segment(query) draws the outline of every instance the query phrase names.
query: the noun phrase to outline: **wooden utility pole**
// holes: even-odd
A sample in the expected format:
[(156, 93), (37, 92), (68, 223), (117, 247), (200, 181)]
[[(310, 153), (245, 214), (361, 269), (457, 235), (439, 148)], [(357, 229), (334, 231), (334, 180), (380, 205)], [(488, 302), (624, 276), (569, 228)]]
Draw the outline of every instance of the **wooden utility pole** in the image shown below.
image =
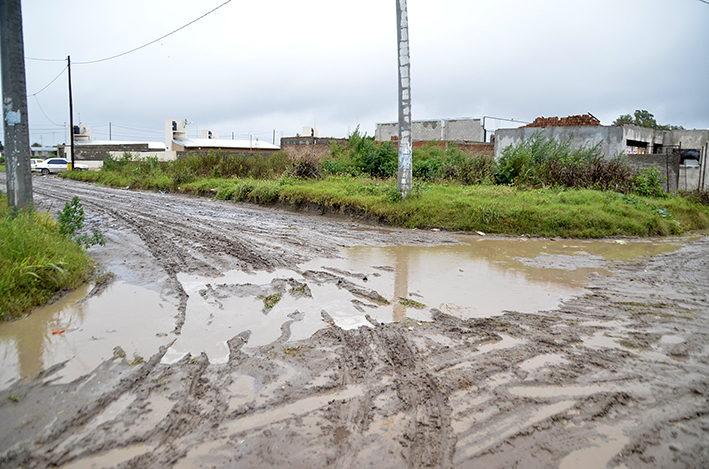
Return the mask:
[(4, 127), (6, 168), (6, 182), (8, 198), (8, 205), (12, 211), (27, 208), (32, 205), (32, 182), (31, 175), (26, 86), (21, 6), (20, 0), (0, 0), (0, 50), (2, 73), (2, 99)]
[(397, 31), (398, 49), (399, 107), (398, 164), (398, 189), (403, 199), (411, 194), (412, 186), (412, 154), (411, 115), (410, 70), (410, 63), (407, 6), (406, 0), (397, 0)]

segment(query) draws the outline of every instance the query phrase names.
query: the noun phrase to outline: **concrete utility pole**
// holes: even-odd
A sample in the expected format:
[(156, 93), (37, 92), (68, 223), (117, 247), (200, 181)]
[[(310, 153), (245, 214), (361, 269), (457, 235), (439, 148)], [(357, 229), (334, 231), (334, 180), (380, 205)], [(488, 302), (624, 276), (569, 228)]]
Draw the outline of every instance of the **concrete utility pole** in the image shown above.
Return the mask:
[(407, 6), (406, 0), (397, 0), (397, 33), (398, 47), (399, 109), (398, 162), (398, 190), (404, 199), (411, 194), (412, 186), (412, 161), (411, 116), (410, 71), (410, 62), (408, 29)]
[(73, 113), (72, 83), (71, 80), (71, 63), (70, 56), (67, 57), (68, 81), (68, 91), (69, 95), (70, 129), (69, 136), (70, 140), (71, 160), (71, 168), (67, 168), (72, 172), (75, 165), (75, 153), (74, 136)]
[(2, 74), (3, 114), (4, 124), (6, 171), (6, 181), (9, 207), (14, 211), (26, 208), (32, 205), (32, 182), (31, 175), (27, 104), (21, 7), (21, 0), (0, 0), (0, 50)]

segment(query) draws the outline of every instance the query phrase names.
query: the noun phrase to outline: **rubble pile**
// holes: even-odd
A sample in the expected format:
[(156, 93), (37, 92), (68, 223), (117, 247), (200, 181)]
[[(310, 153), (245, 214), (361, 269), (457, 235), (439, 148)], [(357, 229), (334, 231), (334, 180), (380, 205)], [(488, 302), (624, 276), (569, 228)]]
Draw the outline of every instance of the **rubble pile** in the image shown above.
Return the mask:
[(558, 117), (538, 117), (532, 123), (525, 126), (526, 127), (534, 128), (557, 127), (571, 127), (594, 126), (600, 126), (601, 124), (599, 120), (590, 114), (579, 115), (560, 118)]

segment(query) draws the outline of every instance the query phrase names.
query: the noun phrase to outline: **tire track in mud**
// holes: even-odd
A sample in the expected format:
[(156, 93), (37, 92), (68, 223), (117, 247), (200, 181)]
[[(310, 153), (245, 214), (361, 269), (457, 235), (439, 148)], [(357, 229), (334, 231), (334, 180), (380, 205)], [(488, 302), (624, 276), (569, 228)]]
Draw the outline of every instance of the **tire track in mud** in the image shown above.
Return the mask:
[[(169, 278), (178, 300), (176, 322), (173, 333), (180, 334), (185, 321), (188, 296), (177, 276), (179, 272), (218, 275), (225, 269), (268, 270), (294, 264), (304, 260), (304, 242), (298, 236), (279, 236), (272, 243), (273, 232), (256, 226), (258, 217), (251, 213), (239, 214), (236, 207), (216, 220), (213, 214), (201, 215), (207, 211), (217, 212), (219, 207), (203, 207), (205, 200), (184, 198), (177, 200), (184, 205), (180, 206), (173, 198), (163, 199), (160, 194), (144, 192), (131, 192), (51, 178), (35, 178), (33, 190), (36, 196), (65, 203), (75, 195), (79, 196), (88, 216), (93, 212), (106, 216), (127, 226), (140, 237), (155, 260)], [(40, 200), (40, 204), (59, 212), (60, 208), (51, 202)], [(185, 206), (194, 211), (188, 214), (178, 208)]]
[[(452, 460), (455, 449), (455, 437), (452, 430), (448, 399), (416, 352), (416, 348), (406, 337), (399, 328), (391, 328), (368, 317), (374, 328), (360, 328), (352, 330), (344, 330), (336, 326), (331, 327), (332, 332), (342, 344), (339, 361), (342, 372), (342, 385), (363, 383), (365, 387), (364, 396), (359, 399), (353, 399), (345, 404), (348, 408), (340, 428), (346, 428), (353, 439), (365, 434), (372, 416), (373, 399), (382, 393), (381, 378), (385, 375), (393, 376), (393, 386), (400, 405), (396, 412), (407, 416), (409, 423), (399, 439), (407, 465), (412, 468), (425, 467), (437, 467), (448, 468), (453, 466)], [(350, 467), (361, 445), (351, 444), (338, 454), (335, 467)]]

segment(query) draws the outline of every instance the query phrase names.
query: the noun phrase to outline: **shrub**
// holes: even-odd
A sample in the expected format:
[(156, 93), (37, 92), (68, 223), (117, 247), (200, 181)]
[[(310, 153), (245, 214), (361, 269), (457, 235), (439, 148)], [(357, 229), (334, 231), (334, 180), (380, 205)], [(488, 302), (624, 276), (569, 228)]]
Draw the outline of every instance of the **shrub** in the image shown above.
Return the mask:
[(663, 190), (662, 186), (666, 178), (663, 178), (659, 170), (653, 165), (651, 168), (641, 169), (636, 172), (633, 185), (633, 192), (641, 196), (660, 198), (666, 197), (667, 193)]

